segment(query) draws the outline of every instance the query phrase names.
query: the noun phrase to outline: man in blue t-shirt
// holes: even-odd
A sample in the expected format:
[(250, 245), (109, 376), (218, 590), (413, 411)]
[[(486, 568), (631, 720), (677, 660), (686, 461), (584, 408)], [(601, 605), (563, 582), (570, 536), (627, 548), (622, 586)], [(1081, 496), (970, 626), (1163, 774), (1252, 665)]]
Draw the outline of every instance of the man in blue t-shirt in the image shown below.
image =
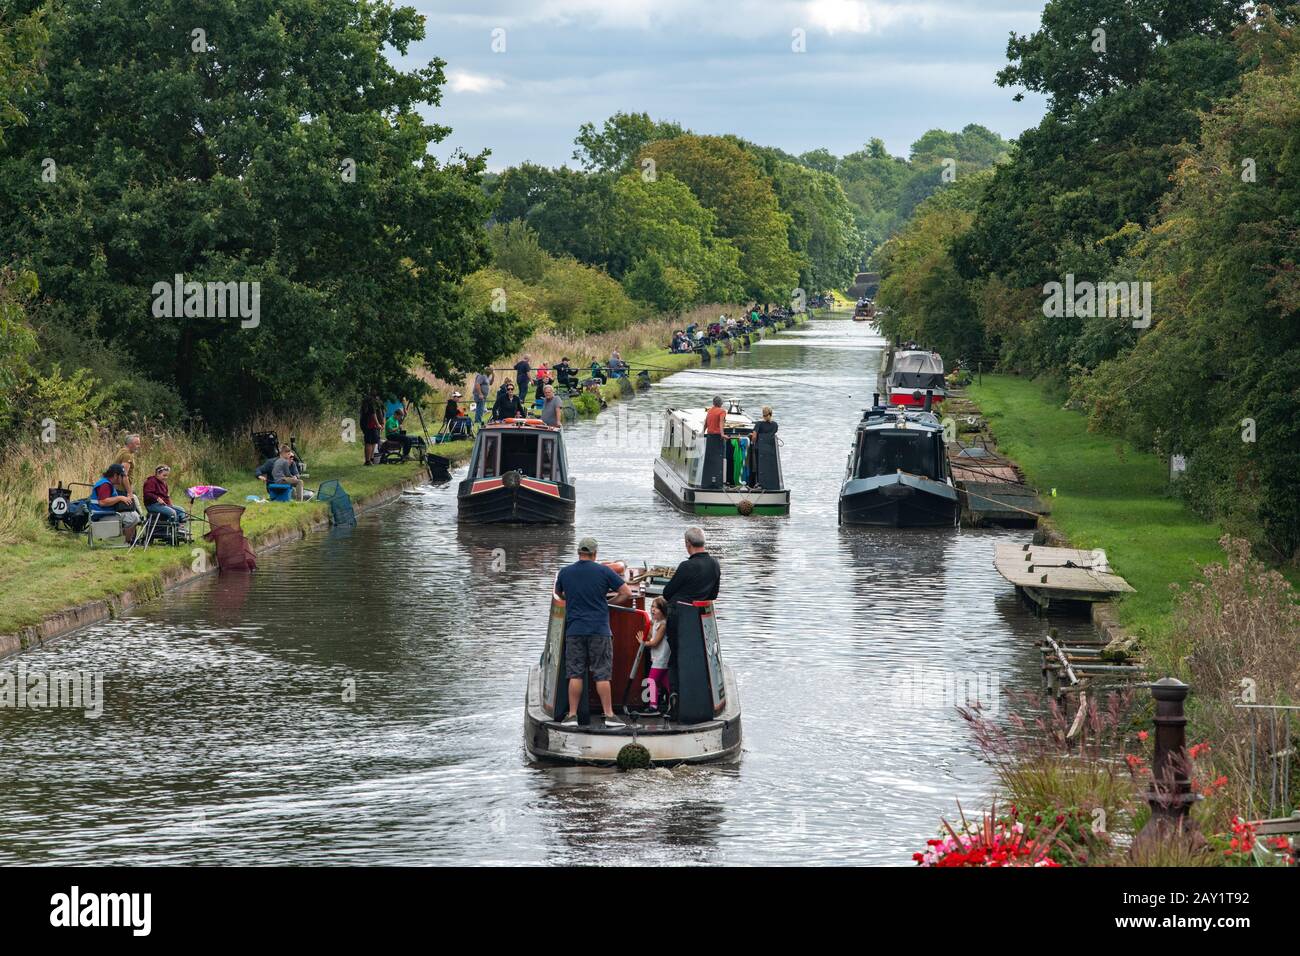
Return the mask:
[(562, 569), (556, 579), (555, 592), (565, 603), (565, 659), (568, 682), (568, 711), (564, 724), (576, 724), (584, 677), (589, 668), (595, 681), (607, 728), (621, 728), (626, 726), (614, 716), (611, 697), (611, 683), (613, 656), (609, 616), (610, 592), (616, 593), (611, 603), (626, 605), (632, 602), (632, 591), (621, 576), (608, 567), (596, 561), (597, 543), (594, 538), (585, 537), (579, 542), (578, 561)]

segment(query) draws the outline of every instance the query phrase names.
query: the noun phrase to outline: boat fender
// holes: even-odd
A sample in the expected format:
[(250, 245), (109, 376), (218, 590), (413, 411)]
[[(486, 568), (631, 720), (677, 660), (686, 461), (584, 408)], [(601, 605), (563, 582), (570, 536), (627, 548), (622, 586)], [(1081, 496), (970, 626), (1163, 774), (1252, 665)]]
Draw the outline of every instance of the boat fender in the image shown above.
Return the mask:
[(513, 470), (504, 473), (501, 477), (503, 486), (508, 489), (514, 489), (520, 486), (521, 474), (518, 470)]
[(748, 499), (741, 499), (737, 504), (737, 512), (742, 516), (748, 516), (752, 514), (754, 509), (753, 503)]

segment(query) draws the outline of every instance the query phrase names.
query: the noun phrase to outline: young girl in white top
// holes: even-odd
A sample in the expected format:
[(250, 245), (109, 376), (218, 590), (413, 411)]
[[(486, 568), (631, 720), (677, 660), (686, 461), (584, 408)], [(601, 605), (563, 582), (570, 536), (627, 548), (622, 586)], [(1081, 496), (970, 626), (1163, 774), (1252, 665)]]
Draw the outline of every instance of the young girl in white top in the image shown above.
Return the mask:
[(651, 659), (650, 676), (650, 706), (658, 710), (660, 698), (666, 701), (670, 691), (668, 666), (672, 650), (666, 639), (668, 605), (665, 599), (661, 596), (654, 599), (651, 611), (652, 625), (651, 634), (645, 642), (650, 649)]

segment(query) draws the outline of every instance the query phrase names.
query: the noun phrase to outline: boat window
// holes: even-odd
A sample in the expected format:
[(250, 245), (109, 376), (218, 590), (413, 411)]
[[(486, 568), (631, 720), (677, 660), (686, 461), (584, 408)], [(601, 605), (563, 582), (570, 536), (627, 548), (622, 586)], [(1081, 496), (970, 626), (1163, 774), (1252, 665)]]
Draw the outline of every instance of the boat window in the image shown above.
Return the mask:
[(480, 467), (478, 472), (479, 476), (487, 478), (494, 477), (498, 474), (497, 466), (498, 436), (494, 435), (488, 435), (484, 437), (481, 452), (481, 458)]
[(540, 463), (538, 477), (549, 480), (555, 480), (555, 438), (547, 437), (541, 440), (540, 449)]
[(510, 471), (517, 470), (530, 477), (537, 477), (538, 455), (538, 435), (526, 432), (502, 434), (501, 439), (500, 472), (504, 473)]
[(938, 478), (935, 472), (934, 443), (930, 433), (918, 430), (913, 432), (869, 432), (864, 435), (863, 449), (859, 459), (857, 477), (862, 478), (894, 474), (898, 471), (930, 478)]

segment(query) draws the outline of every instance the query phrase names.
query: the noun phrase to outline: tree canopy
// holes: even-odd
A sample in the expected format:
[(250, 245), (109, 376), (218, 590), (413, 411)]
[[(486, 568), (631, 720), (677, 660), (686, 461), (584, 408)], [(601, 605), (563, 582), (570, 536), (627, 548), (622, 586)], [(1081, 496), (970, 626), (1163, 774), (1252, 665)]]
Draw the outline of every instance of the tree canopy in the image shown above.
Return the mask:
[[(120, 368), (167, 387), (207, 420), (232, 425), (266, 406), (311, 409), (364, 388), (412, 388), (411, 369), (422, 363), (440, 375), (479, 364), (502, 350), (505, 324), (489, 312), (465, 316), (456, 284), (485, 259), (487, 204), (480, 186), (482, 156), (438, 164), (426, 151), (450, 131), (423, 119), (417, 108), (440, 103), (443, 61), (399, 70), (385, 52), (403, 54), (424, 35), (423, 19), (410, 7), (345, 0), (308, 0), (212, 6), (198, 16), (190, 4), (161, 0), (146, 7), (123, 0), (49, 7), (49, 45), (39, 87), (17, 90), (12, 104), (28, 118), (0, 146), (0, 218), (14, 225), (0, 236), (0, 260), (37, 273), (44, 294), (33, 319), (69, 357), (103, 349), (121, 357)], [(179, 275), (186, 281), (260, 284), (260, 319), (255, 326), (216, 317), (157, 316), (155, 285)]]

